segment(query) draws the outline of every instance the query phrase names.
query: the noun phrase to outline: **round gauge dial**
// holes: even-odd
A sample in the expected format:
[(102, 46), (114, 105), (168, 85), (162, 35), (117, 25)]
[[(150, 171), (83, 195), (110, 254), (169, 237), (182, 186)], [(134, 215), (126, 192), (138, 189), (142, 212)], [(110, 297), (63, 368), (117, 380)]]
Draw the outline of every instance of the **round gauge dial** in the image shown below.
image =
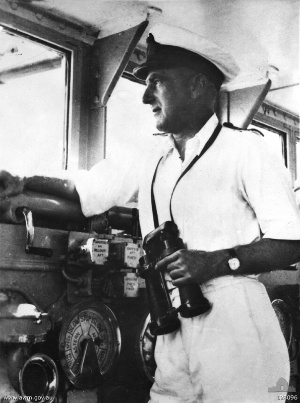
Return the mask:
[(150, 314), (143, 321), (142, 325), (142, 329), (139, 334), (139, 339), (137, 352), (138, 356), (138, 360), (141, 364), (142, 369), (144, 373), (147, 377), (153, 384), (154, 381), (154, 377), (156, 366), (155, 358), (154, 357), (154, 353), (156, 342), (156, 336), (152, 335), (149, 328), (150, 324)]
[(105, 305), (97, 301), (84, 301), (73, 306), (63, 319), (59, 339), (59, 348), (61, 364), (67, 377), (76, 388), (90, 388), (96, 386), (101, 376), (107, 374), (115, 364), (119, 356), (121, 341), (120, 336), (120, 332), (117, 321), (112, 311)]
[(288, 347), (290, 347), (293, 331), (292, 321), (290, 311), (287, 304), (282, 300), (281, 299), (277, 299), (272, 302), (272, 305), (275, 312), (280, 325), (281, 329), (286, 341)]

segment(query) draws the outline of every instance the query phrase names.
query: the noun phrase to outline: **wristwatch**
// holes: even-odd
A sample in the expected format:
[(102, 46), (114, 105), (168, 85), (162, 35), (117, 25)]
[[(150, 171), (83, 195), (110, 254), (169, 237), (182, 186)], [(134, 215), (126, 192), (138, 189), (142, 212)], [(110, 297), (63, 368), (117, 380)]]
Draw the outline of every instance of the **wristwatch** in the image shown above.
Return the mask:
[(232, 249), (228, 249), (228, 251), (230, 255), (230, 257), (228, 261), (229, 268), (233, 271), (237, 270), (240, 266), (240, 262), (237, 256), (236, 252), (234, 248), (230, 248)]

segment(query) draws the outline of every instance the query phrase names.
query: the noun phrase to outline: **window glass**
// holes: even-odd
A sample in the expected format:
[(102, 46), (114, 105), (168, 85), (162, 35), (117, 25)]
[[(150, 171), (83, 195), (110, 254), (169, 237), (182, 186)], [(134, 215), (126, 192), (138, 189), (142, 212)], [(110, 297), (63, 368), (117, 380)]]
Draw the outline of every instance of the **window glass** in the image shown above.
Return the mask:
[(141, 153), (147, 150), (153, 143), (153, 133), (157, 133), (155, 126), (155, 120), (152, 114), (150, 106), (142, 104), (142, 97), (146, 87), (142, 85), (124, 78), (121, 78), (118, 82), (108, 103), (107, 114), (106, 158), (118, 160), (124, 158), (134, 158)]
[(260, 124), (258, 125), (254, 123), (254, 124), (249, 125), (248, 129), (252, 129), (257, 130), (263, 135), (264, 140), (267, 144), (267, 146), (270, 152), (275, 155), (280, 159), (281, 159), (284, 164), (287, 165), (286, 157), (286, 153), (285, 148), (286, 150), (285, 139), (285, 133), (275, 129), (269, 130), (267, 126), (263, 127), (264, 126)]
[(297, 169), (296, 167), (297, 171), (297, 179), (299, 183), (300, 186), (300, 141), (298, 140), (296, 144), (296, 153)]
[(37, 41), (32, 38), (19, 35), (0, 26), (0, 140), (1, 144), (0, 159), (0, 168), (23, 175), (30, 175), (51, 170), (61, 170), (65, 165), (67, 99), (67, 54)]

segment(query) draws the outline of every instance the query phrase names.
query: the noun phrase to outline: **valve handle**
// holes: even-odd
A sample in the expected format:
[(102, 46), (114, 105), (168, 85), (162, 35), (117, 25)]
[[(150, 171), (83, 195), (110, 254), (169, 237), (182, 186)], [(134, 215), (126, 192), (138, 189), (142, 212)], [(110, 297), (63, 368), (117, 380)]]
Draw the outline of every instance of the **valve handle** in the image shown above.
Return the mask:
[(32, 254), (41, 256), (46, 257), (51, 257), (53, 254), (53, 250), (49, 248), (46, 248), (33, 246), (34, 236), (34, 229), (32, 211), (26, 207), (25, 206), (22, 210), (23, 215), (24, 215), (26, 227), (26, 241), (25, 252), (28, 254)]

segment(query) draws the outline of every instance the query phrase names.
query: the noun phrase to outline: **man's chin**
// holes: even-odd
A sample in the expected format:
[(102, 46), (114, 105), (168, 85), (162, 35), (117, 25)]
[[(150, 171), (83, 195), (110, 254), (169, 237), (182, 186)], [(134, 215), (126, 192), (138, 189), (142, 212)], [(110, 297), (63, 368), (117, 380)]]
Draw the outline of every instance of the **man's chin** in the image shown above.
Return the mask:
[(157, 130), (163, 132), (167, 132), (167, 128), (165, 124), (161, 122), (157, 122), (156, 125)]

